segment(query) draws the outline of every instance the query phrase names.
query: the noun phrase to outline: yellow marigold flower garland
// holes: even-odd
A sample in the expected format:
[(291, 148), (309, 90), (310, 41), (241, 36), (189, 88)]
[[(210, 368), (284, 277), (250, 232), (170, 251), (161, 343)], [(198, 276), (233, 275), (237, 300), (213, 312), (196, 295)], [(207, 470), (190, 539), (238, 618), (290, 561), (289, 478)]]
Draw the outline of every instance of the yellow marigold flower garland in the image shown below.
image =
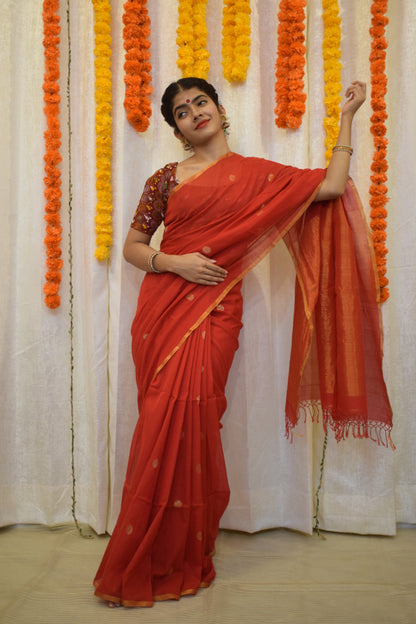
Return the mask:
[(332, 152), (332, 148), (335, 144), (339, 133), (339, 123), (341, 95), (341, 52), (340, 48), (341, 38), (341, 32), (339, 12), (339, 8), (337, 0), (322, 0), (324, 29), (323, 45), (324, 85), (325, 96), (326, 116), (324, 120), (324, 127), (326, 131), (325, 145), (326, 149), (325, 157), (328, 165)]
[(303, 91), (304, 87), (304, 72), (306, 48), (304, 44), (305, 40), (304, 32), (305, 28), (305, 14), (306, 0), (281, 0), (279, 7), (278, 44), (276, 67), (276, 82), (275, 86), (276, 96), (276, 126), (283, 128), (296, 128), (300, 127), (305, 109), (306, 95)]
[(380, 286), (380, 298), (383, 303), (389, 296), (388, 281), (386, 274), (386, 256), (388, 252), (386, 245), (387, 211), (385, 207), (388, 201), (387, 192), (387, 143), (385, 122), (387, 118), (385, 96), (387, 92), (387, 78), (385, 74), (385, 65), (387, 42), (385, 35), (385, 27), (388, 23), (387, 12), (387, 0), (374, 0), (371, 7), (372, 19), (372, 26), (369, 31), (372, 38), (370, 58), (371, 80), (371, 104), (373, 112), (371, 119), (371, 128), (375, 150), (371, 167), (372, 173), (370, 190), (370, 204), (371, 208), (370, 223)]
[(195, 76), (201, 78), (206, 79), (209, 71), (209, 53), (206, 48), (207, 43), (206, 10), (207, 0), (179, 0), (178, 12), (179, 20), (179, 25), (177, 31), (177, 36), (178, 54), (177, 65), (182, 71), (182, 77), (186, 77)]
[(60, 303), (59, 289), (61, 281), (61, 271), (63, 264), (60, 246), (62, 238), (62, 229), (60, 216), (61, 200), (61, 173), (58, 167), (62, 159), (60, 152), (61, 142), (61, 135), (59, 115), (60, 111), (59, 66), (60, 21), (59, 12), (59, 0), (44, 0), (43, 7), (45, 72), (43, 88), (45, 105), (44, 110), (47, 128), (44, 134), (45, 142), (45, 175), (44, 179), (45, 187), (44, 195), (46, 200), (45, 212), (46, 234), (44, 241), (46, 248), (46, 266), (48, 270), (45, 276), (46, 282), (43, 288), (46, 305), (52, 309), (59, 307)]
[(250, 56), (251, 40), (250, 17), (251, 13), (250, 4), (250, 0), (224, 0), (222, 27), (222, 61), (224, 77), (230, 82), (237, 81), (241, 82), (245, 80), (250, 62)]
[(95, 38), (95, 101), (96, 105), (95, 118), (96, 144), (96, 184), (97, 198), (95, 224), (96, 240), (96, 246), (95, 255), (98, 260), (104, 260), (109, 258), (112, 241), (112, 197), (111, 174), (112, 140), (111, 136), (112, 126), (111, 111), (112, 107), (111, 44), (111, 9), (110, 0), (93, 0), (95, 22), (94, 26)]
[(151, 44), (149, 40), (150, 30), (150, 21), (146, 5), (148, 0), (128, 0), (124, 5), (123, 21), (124, 25), (123, 31), (124, 47), (126, 51), (124, 68), (126, 89), (124, 104), (128, 120), (138, 132), (143, 132), (148, 128), (151, 109), (150, 96), (152, 92), (150, 72), (151, 68), (149, 51)]

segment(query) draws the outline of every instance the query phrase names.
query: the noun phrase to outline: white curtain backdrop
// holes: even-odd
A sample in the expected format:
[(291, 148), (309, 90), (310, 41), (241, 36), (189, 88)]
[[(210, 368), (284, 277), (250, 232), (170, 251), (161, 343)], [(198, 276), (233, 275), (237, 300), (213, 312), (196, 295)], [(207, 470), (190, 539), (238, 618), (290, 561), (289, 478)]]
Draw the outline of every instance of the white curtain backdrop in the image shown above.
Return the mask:
[[(164, 163), (184, 158), (183, 150), (158, 111), (163, 89), (181, 74), (176, 66), (177, 0), (149, 0), (153, 87), (151, 124), (147, 132), (139, 135), (127, 122), (124, 111), (122, 17), (124, 0), (112, 0), (112, 15), (114, 244), (110, 263), (99, 263), (94, 256), (95, 171), (93, 2), (70, 0), (71, 75), (70, 100), (72, 139), (72, 210), (69, 205), (68, 178), (69, 165), (67, 96), (68, 50), (66, 1), (61, 0), (62, 189), (63, 257), (62, 305), (54, 311), (44, 306), (42, 288), (45, 274), (43, 168), (45, 118), (43, 112), (43, 32), (41, 0), (0, 0), (0, 56), (1, 286), (1, 324), (0, 525), (19, 523), (56, 523), (72, 521), (74, 490), (76, 517), (100, 532), (111, 531), (117, 517), (130, 441), (137, 418), (135, 377), (130, 351), (130, 329), (141, 278), (140, 272), (122, 261), (122, 244), (146, 178)], [(391, 297), (383, 306), (385, 338), (385, 373), (394, 413), (394, 452), (369, 441), (350, 439), (337, 444), (330, 433), (320, 500), (320, 527), (332, 531), (394, 535), (396, 523), (416, 523), (416, 427), (414, 415), (416, 400), (416, 284), (414, 184), (416, 167), (415, 77), (416, 71), (416, 3), (412, 0), (390, 0), (387, 63), (388, 86), (388, 273)], [(294, 271), (283, 242), (244, 279), (244, 328), (228, 384), (228, 408), (224, 418), (223, 440), (232, 494), (221, 526), (250, 532), (271, 527), (285, 527), (311, 532), (323, 438), (320, 424), (301, 423), (291, 445), (284, 436), (284, 408), (291, 335)], [(252, 0), (252, 36), (251, 63), (245, 84), (229, 85), (222, 76), (221, 55), (222, 0), (208, 0), (210, 68), (208, 79), (217, 86), (231, 124), (230, 146), (233, 151), (305, 167), (324, 167), (322, 36), (323, 30), (321, 0), (307, 1), (307, 60), (305, 81), (307, 108), (300, 130), (279, 130), (273, 120), (278, 0)], [(342, 27), (342, 80), (345, 88), (352, 79), (370, 80), (370, 0), (340, 0)], [(370, 131), (370, 97), (354, 124), (351, 173), (368, 214), (368, 189), (373, 146)], [(73, 329), (71, 342), (71, 284)]]

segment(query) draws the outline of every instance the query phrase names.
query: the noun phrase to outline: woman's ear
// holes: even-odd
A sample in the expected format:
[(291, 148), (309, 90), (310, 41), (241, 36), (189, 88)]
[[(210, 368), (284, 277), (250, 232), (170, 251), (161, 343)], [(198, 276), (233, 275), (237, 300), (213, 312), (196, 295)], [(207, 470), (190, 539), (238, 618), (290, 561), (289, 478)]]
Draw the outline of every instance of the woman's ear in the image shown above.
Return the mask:
[(175, 128), (174, 131), (174, 135), (177, 139), (182, 140), (182, 136), (178, 129)]

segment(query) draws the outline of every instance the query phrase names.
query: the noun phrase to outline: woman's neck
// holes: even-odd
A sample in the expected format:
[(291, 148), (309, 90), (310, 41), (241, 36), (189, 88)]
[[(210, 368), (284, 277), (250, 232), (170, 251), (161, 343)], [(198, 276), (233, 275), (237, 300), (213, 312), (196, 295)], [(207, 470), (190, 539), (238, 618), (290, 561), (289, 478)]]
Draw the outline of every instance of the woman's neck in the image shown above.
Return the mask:
[(216, 160), (222, 156), (230, 151), (228, 144), (224, 135), (216, 140), (212, 140), (204, 144), (194, 147), (194, 155), (192, 158), (194, 162), (208, 163)]

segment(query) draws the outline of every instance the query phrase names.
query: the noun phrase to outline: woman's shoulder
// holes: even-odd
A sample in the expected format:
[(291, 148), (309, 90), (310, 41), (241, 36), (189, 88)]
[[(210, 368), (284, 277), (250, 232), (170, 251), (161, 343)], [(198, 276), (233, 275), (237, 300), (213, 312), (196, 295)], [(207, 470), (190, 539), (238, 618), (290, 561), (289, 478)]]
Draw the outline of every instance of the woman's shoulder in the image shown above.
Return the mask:
[(282, 171), (287, 168), (287, 165), (262, 157), (254, 156), (243, 156), (236, 154), (241, 160), (240, 160), (242, 167), (246, 167), (251, 170), (256, 170), (257, 172), (266, 171), (270, 172), (271, 171)]
[(161, 167), (149, 176), (145, 184), (145, 188), (149, 187), (153, 189), (157, 188), (161, 190), (165, 188), (169, 188), (176, 184), (176, 174), (178, 162), (170, 162)]
[(178, 163), (177, 161), (175, 162), (171, 162), (166, 164), (155, 171), (150, 177), (155, 176), (159, 177), (168, 175), (176, 172), (176, 171)]

